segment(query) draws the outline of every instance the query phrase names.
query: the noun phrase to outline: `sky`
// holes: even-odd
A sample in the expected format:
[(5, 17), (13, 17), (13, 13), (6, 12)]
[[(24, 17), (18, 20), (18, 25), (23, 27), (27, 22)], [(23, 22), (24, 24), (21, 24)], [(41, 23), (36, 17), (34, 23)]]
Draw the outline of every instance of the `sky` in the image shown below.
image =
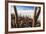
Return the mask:
[(19, 17), (21, 13), (21, 16), (25, 16), (32, 17), (33, 19), (34, 11), (34, 6), (16, 6), (17, 12)]
[(32, 6), (16, 6), (16, 9), (19, 10), (33, 10), (35, 8)]

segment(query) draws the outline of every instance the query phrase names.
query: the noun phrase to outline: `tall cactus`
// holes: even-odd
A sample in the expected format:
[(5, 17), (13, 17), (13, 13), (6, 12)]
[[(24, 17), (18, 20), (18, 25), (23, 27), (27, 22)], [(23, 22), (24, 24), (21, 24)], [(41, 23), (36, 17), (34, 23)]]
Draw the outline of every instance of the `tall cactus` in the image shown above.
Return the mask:
[(16, 6), (14, 6), (15, 16), (16, 27), (18, 28), (19, 26), (18, 22), (18, 18)]
[[(33, 21), (32, 27), (34, 27), (35, 23), (36, 23), (39, 16), (40, 15), (41, 7), (35, 7), (35, 11)], [(39, 9), (38, 10), (38, 8), (39, 8)], [(36, 15), (36, 13), (37, 13), (37, 14)]]

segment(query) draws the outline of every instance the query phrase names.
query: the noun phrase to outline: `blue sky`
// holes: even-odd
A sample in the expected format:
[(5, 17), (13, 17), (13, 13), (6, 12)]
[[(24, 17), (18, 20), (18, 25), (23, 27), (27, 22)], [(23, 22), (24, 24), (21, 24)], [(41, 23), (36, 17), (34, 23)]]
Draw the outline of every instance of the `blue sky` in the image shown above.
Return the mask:
[(34, 6), (16, 6), (17, 10), (33, 10), (34, 8)]

